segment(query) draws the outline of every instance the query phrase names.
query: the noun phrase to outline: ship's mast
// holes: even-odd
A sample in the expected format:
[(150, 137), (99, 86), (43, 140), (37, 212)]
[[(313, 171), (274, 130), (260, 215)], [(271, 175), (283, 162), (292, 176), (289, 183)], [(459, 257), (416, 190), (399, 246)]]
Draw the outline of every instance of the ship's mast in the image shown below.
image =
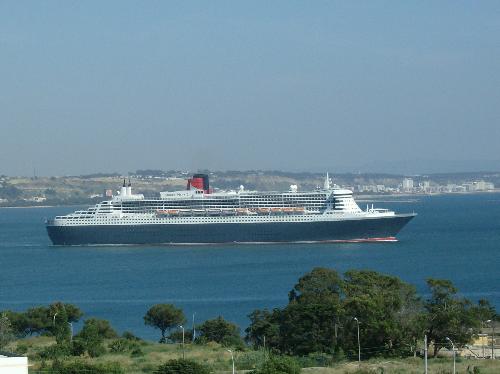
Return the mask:
[(326, 176), (324, 183), (324, 188), (325, 190), (329, 190), (330, 188), (330, 181), (328, 172), (327, 171)]

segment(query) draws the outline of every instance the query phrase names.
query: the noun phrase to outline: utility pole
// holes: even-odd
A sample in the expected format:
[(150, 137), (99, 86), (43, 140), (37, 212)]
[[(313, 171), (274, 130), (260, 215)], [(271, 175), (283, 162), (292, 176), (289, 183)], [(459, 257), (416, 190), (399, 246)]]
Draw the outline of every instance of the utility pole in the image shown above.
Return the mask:
[(192, 318), (192, 343), (194, 343), (196, 336), (195, 322), (195, 318), (196, 312), (194, 312)]
[(427, 339), (427, 335), (425, 335), (424, 338), (424, 354), (425, 370), (425, 374), (428, 374), (428, 350)]
[(492, 328), (492, 334), (491, 351), (491, 355), (493, 361), (495, 358), (494, 346), (495, 328), (494, 322), (492, 320), (491, 324)]
[(233, 351), (228, 349), (227, 351), (231, 354), (232, 366), (232, 374), (235, 374), (235, 365)]
[(451, 343), (453, 352), (453, 374), (456, 374), (456, 355), (455, 346), (452, 340), (448, 337), (446, 337), (446, 341), (447, 340)]
[(492, 328), (491, 343), (491, 359), (493, 360), (495, 359), (494, 348), (494, 342), (495, 328), (494, 321), (490, 320), (487, 320), (486, 323), (490, 324), (491, 328)]
[(358, 349), (358, 362), (360, 365), (361, 360), (361, 356), (360, 341), (360, 337), (359, 320), (356, 318), (358, 317), (354, 317), (355, 322), (356, 320), (357, 326), (357, 331)]
[(179, 326), (182, 330), (182, 355), (184, 361), (185, 358), (185, 330), (183, 326), (181, 326), (183, 325)]

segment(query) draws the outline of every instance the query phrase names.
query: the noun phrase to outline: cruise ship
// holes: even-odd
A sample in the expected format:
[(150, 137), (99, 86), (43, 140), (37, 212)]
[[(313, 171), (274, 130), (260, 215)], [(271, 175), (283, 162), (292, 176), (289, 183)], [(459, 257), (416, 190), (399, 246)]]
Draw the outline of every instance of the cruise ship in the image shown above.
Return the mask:
[(178, 192), (161, 192), (157, 197), (146, 197), (142, 194), (133, 194), (130, 179), (127, 186), (124, 180), (120, 191), (109, 200), (101, 202), (85, 210), (79, 210), (70, 214), (47, 220), (46, 225), (49, 237), (54, 245), (137, 245), (152, 244), (159, 245), (241, 243), (272, 243), (295, 242), (305, 243), (324, 242), (376, 242), (396, 241), (396, 235), (416, 214), (397, 214), (393, 211), (366, 206), (363, 211), (354, 200), (352, 191), (332, 184), (327, 172), (323, 186), (311, 191), (300, 191), (296, 185), (291, 185), (287, 192), (270, 192), (248, 191), (242, 186), (235, 191), (212, 191), (207, 174), (196, 174), (187, 180), (187, 188)]

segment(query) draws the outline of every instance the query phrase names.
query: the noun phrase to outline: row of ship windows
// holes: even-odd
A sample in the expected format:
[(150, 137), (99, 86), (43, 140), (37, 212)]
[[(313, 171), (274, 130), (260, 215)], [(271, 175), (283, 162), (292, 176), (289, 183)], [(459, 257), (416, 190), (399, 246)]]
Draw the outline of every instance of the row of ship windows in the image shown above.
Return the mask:
[[(199, 199), (191, 200), (193, 199), (186, 200), (186, 199), (175, 201), (169, 201), (169, 203), (189, 203), (193, 202), (198, 203), (201, 201), (206, 202), (228, 202), (236, 204), (240, 201), (257, 201), (261, 200), (278, 201), (287, 201), (320, 200), (326, 200), (328, 196), (295, 196), (291, 197), (281, 196), (264, 196), (260, 197), (252, 197), (236, 199), (219, 199), (221, 198), (213, 199)], [(137, 201), (125, 201), (121, 203), (116, 203), (112, 206), (121, 205), (157, 205), (163, 202), (160, 200), (141, 200)]]
[[(181, 220), (173, 220), (168, 223), (176, 223), (185, 224), (194, 223), (192, 224), (199, 223), (210, 223), (208, 222), (215, 223), (232, 223), (225, 221), (210, 221), (205, 219), (201, 219), (196, 221), (188, 222)], [(127, 222), (129, 224), (145, 223), (158, 224), (165, 223), (165, 221), (147, 221), (135, 220), (137, 221)], [(286, 222), (306, 222), (307, 220), (296, 218), (291, 218), (286, 220)], [(71, 222), (72, 224), (76, 223), (81, 224), (86, 224), (91, 225), (96, 223), (86, 220), (88, 221), (75, 221)], [(235, 222), (235, 223), (242, 222), (253, 222), (257, 223), (262, 222), (270, 222), (268, 221), (261, 221), (254, 219), (247, 219), (247, 220)], [(111, 221), (106, 222), (100, 222), (100, 224), (107, 223), (118, 224), (121, 222), (115, 221)]]
[[(133, 205), (120, 205), (112, 206), (114, 210), (125, 208), (133, 208), (152, 207), (150, 208), (169, 206), (177, 207), (182, 206), (214, 206), (237, 207), (241, 206), (264, 205), (294, 206), (301, 205), (322, 204), (328, 202), (323, 199), (317, 199), (319, 200), (297, 201), (278, 201), (262, 200), (253, 202), (243, 201), (239, 204), (236, 204), (228, 202), (188, 202), (190, 203), (182, 202), (171, 202), (167, 204), (149, 204), (145, 205), (141, 204)], [(104, 209), (108, 211), (111, 209)]]

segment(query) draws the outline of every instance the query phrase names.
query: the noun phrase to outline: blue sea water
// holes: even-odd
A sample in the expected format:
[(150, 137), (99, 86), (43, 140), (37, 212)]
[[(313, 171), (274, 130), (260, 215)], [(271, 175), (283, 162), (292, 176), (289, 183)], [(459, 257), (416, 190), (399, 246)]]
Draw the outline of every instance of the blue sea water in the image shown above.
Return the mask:
[(143, 324), (143, 317), (148, 308), (157, 303), (172, 303), (182, 308), (189, 320), (195, 312), (197, 323), (219, 315), (240, 325), (243, 330), (249, 323), (247, 315), (255, 309), (280, 307), (286, 305), (288, 292), (300, 276), (318, 266), (333, 268), (341, 272), (351, 269), (370, 269), (398, 276), (415, 285), (421, 294), (426, 294), (425, 279), (429, 277), (451, 279), (463, 295), (473, 300), (487, 298), (500, 310), (500, 194), (482, 194), (478, 195), (451, 195), (402, 198), (386, 197), (384, 202), (375, 202), (375, 206), (392, 208), (400, 212), (416, 212), (420, 214), (400, 233), (398, 243), (355, 244), (299, 244), (197, 246), (52, 247), (46, 234), (43, 219), (75, 210), (67, 207), (42, 208), (0, 209), (0, 309), (24, 310), (30, 306), (43, 305), (59, 300), (76, 304), (84, 311), (86, 317), (93, 316), (110, 320), (114, 327), (121, 332), (127, 330), (147, 339), (158, 339), (158, 332)]

